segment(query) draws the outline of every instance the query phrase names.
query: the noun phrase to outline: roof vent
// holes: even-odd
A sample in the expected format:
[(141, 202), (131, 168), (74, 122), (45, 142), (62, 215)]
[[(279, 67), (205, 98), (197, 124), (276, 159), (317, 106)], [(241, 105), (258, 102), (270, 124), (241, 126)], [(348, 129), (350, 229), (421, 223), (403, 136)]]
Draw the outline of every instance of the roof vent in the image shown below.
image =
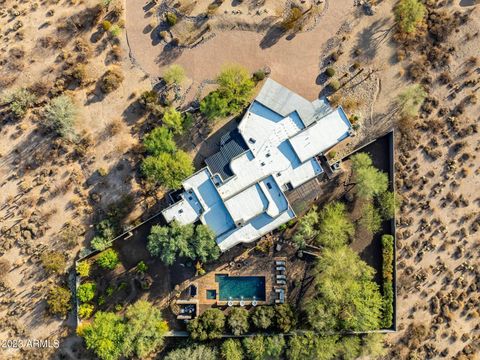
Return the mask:
[(256, 140), (252, 138), (249, 138), (249, 142), (253, 144), (257, 143), (256, 142)]

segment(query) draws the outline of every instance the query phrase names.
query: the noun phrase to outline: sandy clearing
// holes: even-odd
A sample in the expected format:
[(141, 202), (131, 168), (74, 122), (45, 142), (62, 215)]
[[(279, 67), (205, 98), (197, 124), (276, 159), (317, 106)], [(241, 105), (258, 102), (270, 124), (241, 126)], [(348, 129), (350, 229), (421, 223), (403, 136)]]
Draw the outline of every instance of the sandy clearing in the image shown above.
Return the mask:
[[(213, 79), (224, 64), (233, 63), (240, 63), (253, 71), (264, 66), (269, 66), (272, 71), (271, 77), (309, 99), (314, 99), (318, 97), (321, 87), (316, 81), (318, 74), (323, 45), (340, 27), (347, 19), (353, 8), (353, 3), (348, 0), (335, 1), (335, 6), (329, 6), (316, 28), (312, 31), (299, 34), (289, 40), (284, 36), (274, 45), (264, 49), (260, 45), (265, 35), (246, 31), (240, 31), (218, 32), (214, 38), (195, 48), (183, 50), (177, 58), (171, 61), (184, 66), (189, 77), (194, 81), (194, 86), (198, 86), (204, 79)], [(168, 65), (163, 65), (159, 63), (167, 60), (161, 55), (164, 48), (163, 44), (153, 45), (150, 33), (145, 33), (144, 29), (149, 25), (151, 18), (145, 15), (143, 8), (146, 2), (128, 1), (126, 5), (126, 28), (131, 54), (135, 62), (147, 73), (154, 78), (160, 76)]]

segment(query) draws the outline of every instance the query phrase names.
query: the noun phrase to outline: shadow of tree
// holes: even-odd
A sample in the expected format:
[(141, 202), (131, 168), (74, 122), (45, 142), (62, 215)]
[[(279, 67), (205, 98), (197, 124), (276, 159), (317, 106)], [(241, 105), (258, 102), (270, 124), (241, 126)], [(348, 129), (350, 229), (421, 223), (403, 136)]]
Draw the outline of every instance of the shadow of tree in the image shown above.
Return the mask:
[(376, 57), (378, 48), (380, 45), (388, 40), (395, 25), (385, 28), (385, 27), (389, 20), (388, 18), (383, 18), (383, 19), (374, 21), (370, 26), (366, 28), (358, 34), (357, 44), (352, 49), (362, 49), (362, 53), (360, 57), (367, 60), (372, 60)]
[(156, 60), (157, 63), (162, 66), (168, 65), (172, 63), (181, 56), (184, 50), (184, 49), (181, 48), (171, 43), (165, 45), (162, 51), (158, 56)]
[(273, 25), (272, 26), (266, 33), (260, 42), (260, 48), (265, 49), (269, 48), (275, 45), (287, 32), (279, 23)]

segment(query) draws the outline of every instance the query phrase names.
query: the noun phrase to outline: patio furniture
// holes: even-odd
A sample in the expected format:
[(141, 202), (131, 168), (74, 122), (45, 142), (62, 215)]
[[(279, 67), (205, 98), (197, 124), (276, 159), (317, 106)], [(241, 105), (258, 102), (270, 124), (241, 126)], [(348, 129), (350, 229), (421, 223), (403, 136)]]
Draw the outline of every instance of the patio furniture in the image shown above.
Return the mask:
[(257, 306), (258, 302), (255, 300), (252, 301), (252, 306)]
[(277, 266), (276, 269), (278, 271), (286, 271), (286, 270), (285, 266)]
[(281, 280), (286, 279), (286, 275), (281, 274), (283, 275), (281, 275), (277, 274), (276, 277), (278, 279), (283, 279)]
[(229, 300), (231, 301), (227, 301), (229, 302), (227, 303), (229, 307), (233, 306), (233, 301)]
[(242, 299), (239, 304), (241, 305), (239, 306), (243, 306), (241, 307), (245, 306), (245, 303)]
[(277, 260), (276, 262), (275, 260), (275, 265), (280, 266), (285, 266), (286, 264), (286, 262), (282, 260)]
[(276, 285), (286, 285), (286, 281), (285, 280), (277, 279), (276, 283), (278, 284)]

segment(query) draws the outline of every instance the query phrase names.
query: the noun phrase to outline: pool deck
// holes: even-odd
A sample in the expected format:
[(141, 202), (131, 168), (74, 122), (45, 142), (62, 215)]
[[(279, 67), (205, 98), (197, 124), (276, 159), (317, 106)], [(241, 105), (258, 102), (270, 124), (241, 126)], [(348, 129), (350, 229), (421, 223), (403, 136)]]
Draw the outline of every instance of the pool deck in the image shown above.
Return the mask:
[[(286, 290), (285, 286), (275, 285), (275, 260), (287, 260), (284, 258), (268, 258), (268, 261), (262, 261), (261, 264), (251, 258), (247, 258), (246, 260), (233, 262), (222, 266), (197, 279), (195, 282), (198, 287), (198, 293), (197, 297), (199, 302), (200, 307), (199, 311), (200, 313), (213, 306), (224, 307), (228, 307), (228, 301), (223, 301), (217, 300), (219, 296), (219, 283), (215, 280), (215, 276), (219, 274), (224, 274), (230, 276), (244, 276), (265, 277), (265, 301), (256, 300), (258, 305), (263, 305), (274, 304), (276, 297), (275, 288), (282, 287)], [(216, 290), (217, 294), (217, 299), (207, 299), (207, 290)], [(245, 306), (248, 308), (252, 306), (252, 300), (244, 300)], [(239, 306), (240, 301), (234, 299), (232, 307)], [(288, 264), (287, 266), (287, 277), (288, 275)]]

